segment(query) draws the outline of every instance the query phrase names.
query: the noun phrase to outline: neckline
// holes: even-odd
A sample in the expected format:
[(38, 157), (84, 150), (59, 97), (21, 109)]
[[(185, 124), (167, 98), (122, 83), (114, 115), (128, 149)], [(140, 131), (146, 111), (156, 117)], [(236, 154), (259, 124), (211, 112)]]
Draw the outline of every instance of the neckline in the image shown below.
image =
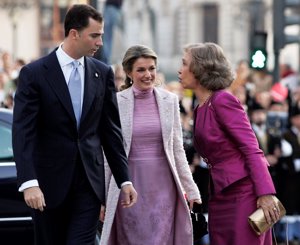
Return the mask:
[(211, 92), (210, 94), (200, 106), (200, 103), (198, 107), (200, 108), (206, 105), (210, 100), (214, 93), (215, 92)]
[(140, 99), (144, 98), (148, 98), (152, 96), (153, 94), (153, 90), (155, 89), (151, 88), (150, 88), (146, 90), (141, 90), (136, 87), (134, 85), (132, 86), (134, 97)]

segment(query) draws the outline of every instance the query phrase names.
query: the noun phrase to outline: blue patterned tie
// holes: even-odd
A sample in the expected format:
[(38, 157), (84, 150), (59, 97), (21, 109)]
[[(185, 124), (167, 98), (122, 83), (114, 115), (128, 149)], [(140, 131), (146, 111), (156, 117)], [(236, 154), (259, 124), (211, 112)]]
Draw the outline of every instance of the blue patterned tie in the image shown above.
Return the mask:
[(69, 90), (72, 102), (73, 108), (77, 123), (77, 128), (79, 128), (81, 112), (81, 80), (80, 75), (78, 70), (78, 66), (81, 64), (77, 61), (73, 61), (72, 64), (73, 65), (73, 69), (71, 73), (68, 85)]

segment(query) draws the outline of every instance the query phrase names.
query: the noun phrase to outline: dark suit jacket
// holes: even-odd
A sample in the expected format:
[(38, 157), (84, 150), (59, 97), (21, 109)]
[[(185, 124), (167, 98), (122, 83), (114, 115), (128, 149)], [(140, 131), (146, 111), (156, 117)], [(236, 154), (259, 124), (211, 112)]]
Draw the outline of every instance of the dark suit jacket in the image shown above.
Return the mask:
[(110, 67), (93, 58), (85, 57), (85, 84), (81, 120), (79, 130), (77, 130), (75, 117), (67, 85), (56, 55), (55, 51), (47, 56), (25, 66), (20, 73), (20, 82), (15, 95), (15, 101), (13, 127), (13, 147), (17, 170), (18, 180), (20, 185), (28, 180), (37, 179), (45, 197), (47, 207), (56, 206), (64, 199), (71, 185), (72, 175), (79, 152), (88, 178), (95, 192), (100, 200), (104, 202), (104, 166), (102, 146), (118, 185), (129, 180), (126, 155), (123, 148), (118, 109), (115, 92), (113, 73)]
[(282, 196), (282, 201), (287, 211), (287, 214), (300, 214), (300, 198), (299, 194), (300, 190), (300, 172), (295, 169), (294, 162), (296, 159), (300, 159), (300, 146), (297, 135), (290, 129), (283, 134), (283, 138), (291, 144), (292, 148), (292, 155), (286, 158), (286, 163), (285, 168), (283, 174), (283, 178), (282, 185), (284, 190)]
[(295, 169), (293, 161), (300, 158), (300, 143), (299, 143), (297, 135), (290, 129), (283, 134), (283, 138), (288, 141), (291, 145), (293, 150), (292, 153), (293, 154), (289, 157), (288, 158), (288, 164), (287, 169), (289, 173), (290, 174), (292, 175), (297, 174), (297, 173)]

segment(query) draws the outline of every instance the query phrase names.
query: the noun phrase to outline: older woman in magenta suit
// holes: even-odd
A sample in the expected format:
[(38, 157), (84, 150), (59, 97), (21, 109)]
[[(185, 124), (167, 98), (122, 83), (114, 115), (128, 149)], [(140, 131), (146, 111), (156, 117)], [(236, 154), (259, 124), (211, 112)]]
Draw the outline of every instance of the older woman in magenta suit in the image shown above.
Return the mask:
[(136, 45), (129, 48), (125, 54), (122, 64), (126, 75), (126, 81), (122, 91), (117, 94), (125, 150), (128, 157), (128, 164), (131, 177), (139, 196), (139, 200), (134, 207), (127, 210), (120, 205), (120, 191), (107, 165), (105, 174), (107, 190), (106, 210), (101, 241), (101, 245), (193, 245), (193, 232), (189, 210), (184, 193), (192, 206), (194, 202), (201, 203), (199, 190), (193, 180), (187, 161), (183, 147), (182, 132), (180, 121), (179, 103), (176, 95), (156, 86), (156, 74), (157, 58), (155, 53), (146, 46)]
[(210, 175), (209, 223), (210, 245), (272, 245), (272, 239), (270, 230), (259, 236), (253, 231), (247, 220), (248, 216), (260, 206), (263, 210), (268, 223), (275, 222), (279, 219), (279, 210), (275, 201), (275, 190), (268, 169), (268, 164), (262, 152), (258, 146), (257, 140), (251, 128), (247, 115), (237, 98), (225, 90), (233, 80), (231, 68), (221, 48), (213, 43), (199, 43), (185, 46), (181, 67), (179, 71), (179, 78), (184, 88), (193, 89), (199, 103), (194, 112), (194, 143), (196, 149), (208, 166)]

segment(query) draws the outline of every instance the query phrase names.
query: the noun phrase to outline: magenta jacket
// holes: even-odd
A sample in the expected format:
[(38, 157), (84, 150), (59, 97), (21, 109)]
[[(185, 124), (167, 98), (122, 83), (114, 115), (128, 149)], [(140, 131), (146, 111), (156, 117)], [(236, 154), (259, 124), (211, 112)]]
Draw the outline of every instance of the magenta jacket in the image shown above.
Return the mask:
[(214, 186), (214, 191), (218, 193), (231, 184), (243, 178), (248, 176), (252, 179), (257, 196), (268, 194), (275, 194), (275, 189), (270, 175), (268, 169), (268, 163), (258, 145), (258, 142), (249, 122), (248, 117), (238, 99), (228, 92), (222, 90), (214, 93), (210, 99), (202, 106), (195, 109), (194, 119), (195, 123), (194, 130), (194, 147), (208, 165)]

